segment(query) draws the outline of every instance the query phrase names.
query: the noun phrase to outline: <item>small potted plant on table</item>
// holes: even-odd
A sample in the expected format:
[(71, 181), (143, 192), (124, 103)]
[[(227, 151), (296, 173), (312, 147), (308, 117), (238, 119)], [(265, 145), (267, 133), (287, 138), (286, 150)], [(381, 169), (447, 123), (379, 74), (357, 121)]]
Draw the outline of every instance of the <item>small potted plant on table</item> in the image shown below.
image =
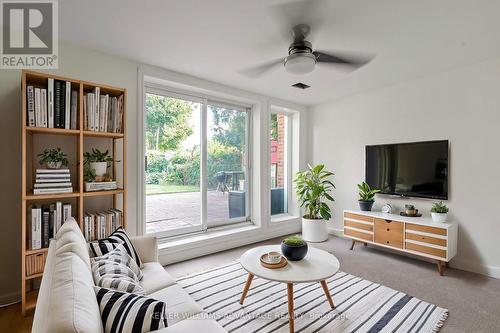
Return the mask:
[(40, 157), (39, 164), (45, 166), (50, 169), (59, 169), (62, 165), (67, 166), (68, 164), (67, 155), (63, 152), (61, 148), (52, 148), (46, 149), (41, 153), (36, 156)]
[(447, 221), (447, 214), (449, 210), (447, 206), (441, 202), (434, 202), (431, 211), (432, 220), (435, 222), (443, 223)]
[(92, 153), (88, 152), (84, 152), (84, 163), (89, 169), (94, 171), (86, 171), (93, 174), (94, 178), (97, 177), (103, 177), (106, 173), (109, 161), (110, 162), (114, 160), (108, 155), (108, 150), (101, 152), (98, 148), (93, 148)]
[(359, 190), (359, 195), (360, 199), (358, 200), (360, 208), (363, 211), (371, 211), (374, 201), (374, 197), (376, 193), (380, 192), (380, 190), (378, 189), (373, 189), (365, 182), (363, 182), (357, 185), (357, 186)]
[(307, 171), (298, 172), (294, 181), (296, 186), (296, 191), (301, 207), (304, 207), (306, 213), (302, 219), (302, 236), (305, 241), (314, 242), (322, 242), (328, 239), (327, 221), (331, 218), (331, 211), (326, 201), (335, 201), (330, 192), (336, 187), (329, 179), (334, 173), (324, 170), (324, 165), (318, 165), (313, 168), (309, 165)]
[(281, 244), (281, 251), (283, 255), (289, 260), (294, 261), (302, 260), (306, 255), (308, 251), (308, 245), (303, 239), (298, 236), (290, 236), (283, 240)]

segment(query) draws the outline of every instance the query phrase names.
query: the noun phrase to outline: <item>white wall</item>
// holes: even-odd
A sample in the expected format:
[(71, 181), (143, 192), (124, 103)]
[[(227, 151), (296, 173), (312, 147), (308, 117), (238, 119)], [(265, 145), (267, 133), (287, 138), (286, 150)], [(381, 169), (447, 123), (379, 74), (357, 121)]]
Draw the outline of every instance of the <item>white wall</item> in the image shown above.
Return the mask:
[[(337, 230), (342, 228), (342, 210), (358, 208), (356, 184), (364, 179), (364, 147), (368, 144), (392, 143), (444, 139), (450, 139), (450, 199), (447, 203), (451, 212), (451, 218), (459, 223), (458, 255), (452, 262), (452, 266), (500, 277), (500, 259), (498, 247), (500, 239), (500, 216), (498, 208), (500, 181), (500, 58), (396, 85), (322, 104), (311, 109), (310, 128), (311, 159), (316, 163), (325, 163), (327, 167), (336, 173), (335, 180), (336, 186), (333, 222), (330, 227)], [(428, 215), (432, 201), (417, 199), (397, 199), (385, 196), (377, 196), (375, 209), (379, 209), (383, 203), (390, 202), (399, 209), (407, 202), (415, 203), (418, 209)]]

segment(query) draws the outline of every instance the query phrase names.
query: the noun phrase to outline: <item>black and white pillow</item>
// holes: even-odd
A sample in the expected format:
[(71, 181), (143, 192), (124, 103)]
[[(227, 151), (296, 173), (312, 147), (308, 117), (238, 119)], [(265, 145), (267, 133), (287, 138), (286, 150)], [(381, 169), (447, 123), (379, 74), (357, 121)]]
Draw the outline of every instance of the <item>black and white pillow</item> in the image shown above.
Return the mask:
[(166, 303), (164, 302), (149, 298), (144, 296), (121, 292), (99, 287), (94, 287), (105, 333), (113, 333), (117, 332), (126, 333), (138, 333), (154, 331), (168, 326), (167, 321)]
[(143, 267), (141, 260), (136, 250), (126, 232), (122, 227), (118, 227), (108, 238), (98, 240), (97, 242), (93, 242), (89, 243), (90, 252), (94, 256), (101, 256), (109, 252), (115, 248), (120, 244), (123, 244), (127, 252), (133, 259), (139, 267)]
[(94, 281), (97, 286), (113, 289), (119, 291), (144, 295), (145, 293), (136, 276), (130, 268), (120, 264), (103, 262), (100, 262), (93, 265), (92, 270)]
[[(138, 281), (142, 280), (143, 276), (142, 272), (140, 268), (135, 261), (131, 258), (123, 244), (118, 244), (116, 248), (105, 254), (101, 256), (92, 258), (91, 261), (93, 271), (96, 268), (101, 268), (105, 266), (109, 266), (113, 264), (116, 266), (123, 266), (130, 269), (134, 273), (138, 280)], [(111, 268), (107, 269), (111, 271)]]

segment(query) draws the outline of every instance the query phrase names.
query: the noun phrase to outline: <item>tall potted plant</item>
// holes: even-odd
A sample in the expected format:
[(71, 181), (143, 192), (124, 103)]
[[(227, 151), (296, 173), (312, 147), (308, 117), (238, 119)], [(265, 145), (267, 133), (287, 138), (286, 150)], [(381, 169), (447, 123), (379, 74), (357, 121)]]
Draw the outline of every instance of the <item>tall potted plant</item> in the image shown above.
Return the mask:
[(362, 182), (362, 183), (357, 185), (357, 186), (359, 190), (359, 205), (361, 210), (364, 211), (371, 211), (374, 201), (374, 197), (376, 193), (380, 192), (380, 190), (378, 189), (372, 189), (366, 182)]
[(326, 202), (335, 200), (329, 193), (336, 187), (329, 178), (335, 174), (324, 169), (324, 165), (317, 165), (314, 167), (308, 165), (308, 170), (296, 173), (295, 181), (296, 191), (300, 204), (305, 210), (305, 214), (302, 219), (302, 236), (305, 241), (314, 242), (321, 242), (327, 240), (328, 236), (328, 231), (326, 222), (331, 218), (331, 211)]

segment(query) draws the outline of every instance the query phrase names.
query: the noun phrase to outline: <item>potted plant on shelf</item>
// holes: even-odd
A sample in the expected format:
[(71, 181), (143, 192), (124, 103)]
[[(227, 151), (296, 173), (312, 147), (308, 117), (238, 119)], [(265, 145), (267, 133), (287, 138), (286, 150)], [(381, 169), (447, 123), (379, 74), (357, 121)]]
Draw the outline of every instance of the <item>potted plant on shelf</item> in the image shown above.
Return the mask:
[(335, 174), (331, 172), (324, 170), (324, 165), (318, 165), (314, 167), (309, 166), (307, 171), (298, 172), (294, 181), (296, 186), (296, 191), (300, 204), (305, 210), (305, 214), (302, 219), (302, 236), (305, 241), (316, 242), (320, 242), (325, 241), (328, 237), (327, 222), (331, 217), (331, 210), (325, 201), (335, 201), (330, 193), (336, 186), (328, 179)]
[(432, 221), (442, 223), (446, 222), (447, 218), (447, 214), (449, 210), (447, 206), (441, 202), (434, 202), (431, 211)]
[(357, 185), (357, 186), (359, 190), (359, 195), (360, 199), (358, 200), (360, 208), (363, 211), (371, 211), (374, 201), (374, 197), (376, 193), (380, 192), (380, 190), (378, 189), (373, 189), (365, 182), (363, 182)]
[(308, 246), (306, 242), (302, 238), (298, 236), (291, 236), (284, 239), (281, 244), (281, 251), (283, 255), (289, 260), (294, 261), (302, 260), (306, 255), (308, 251)]
[(110, 162), (114, 160), (108, 155), (108, 150), (102, 152), (96, 148), (92, 148), (92, 153), (88, 152), (84, 152), (84, 163), (89, 169), (94, 171), (92, 175), (94, 179), (97, 177), (103, 177), (106, 173), (109, 161)]
[(45, 166), (50, 169), (59, 169), (62, 165), (67, 166), (68, 164), (67, 155), (61, 150), (63, 149), (59, 148), (50, 148), (46, 149), (41, 153), (36, 156), (40, 157), (39, 164)]

